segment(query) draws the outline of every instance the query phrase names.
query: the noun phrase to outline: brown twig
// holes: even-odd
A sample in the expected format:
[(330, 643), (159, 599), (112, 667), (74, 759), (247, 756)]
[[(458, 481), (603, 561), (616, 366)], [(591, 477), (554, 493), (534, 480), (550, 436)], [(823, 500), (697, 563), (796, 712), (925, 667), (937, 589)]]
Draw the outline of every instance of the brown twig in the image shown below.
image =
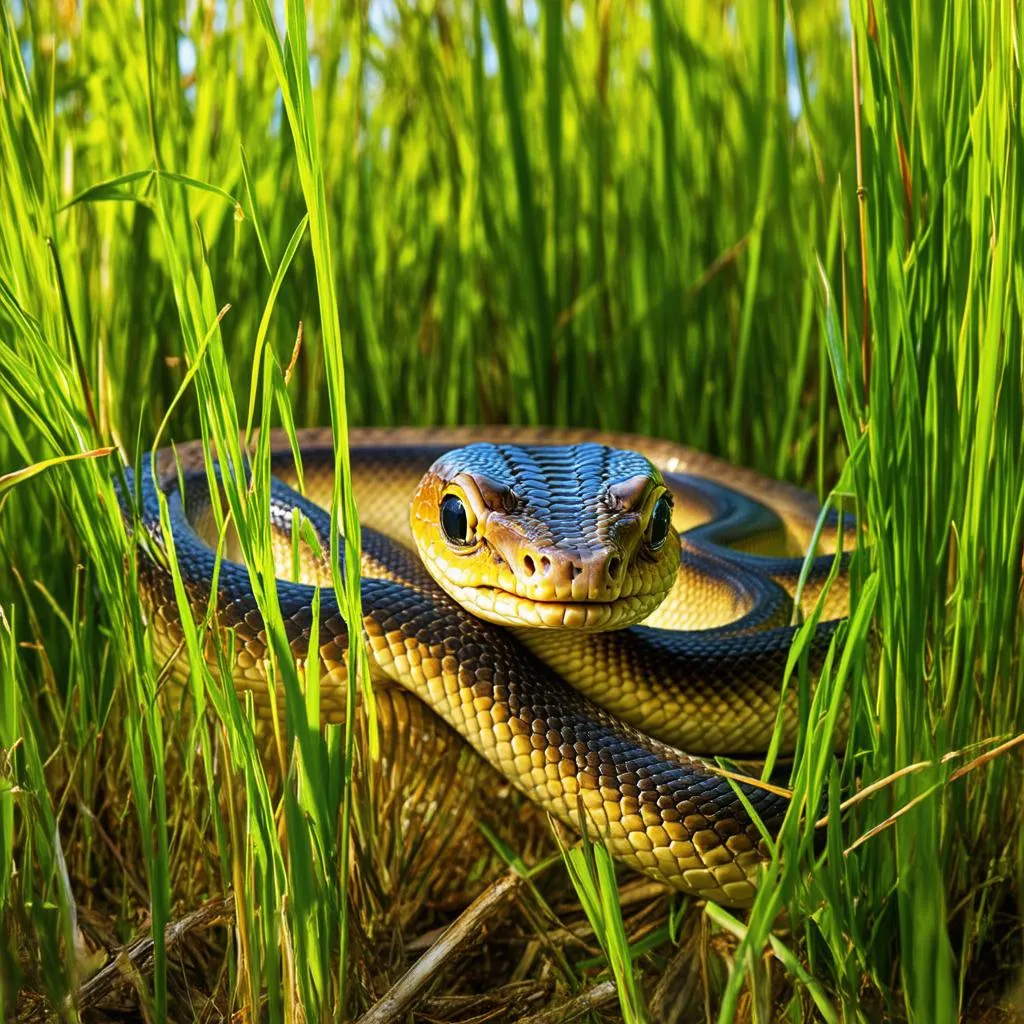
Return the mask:
[(300, 320), (298, 324), (296, 337), (289, 363), (284, 373), (284, 382), (286, 387), (290, 383), (291, 377), (299, 357), (302, 348), (303, 336), (303, 322)]
[[(890, 786), (900, 779), (926, 769), (944, 765), (987, 742), (994, 742), (994, 738), (976, 743), (967, 748), (948, 752), (936, 761), (920, 761), (903, 767), (868, 785), (840, 803), (838, 810), (842, 813), (880, 791)], [(1024, 732), (979, 755), (952, 773), (948, 781), (954, 781), (1013, 748), (1024, 743)], [(826, 827), (830, 819), (827, 813), (814, 824), (816, 828)]]
[(793, 796), (792, 790), (772, 784), (747, 774), (732, 771), (716, 765), (706, 763), (702, 766), (710, 772), (743, 784), (748, 785), (787, 799)]
[[(152, 969), (154, 943), (151, 936), (139, 939), (113, 952), (110, 961), (79, 988), (77, 1002), (79, 1008), (97, 1004), (110, 995), (118, 985), (130, 982), (133, 972), (143, 976)], [(165, 927), (164, 932), (166, 946), (169, 951), (190, 933), (210, 928), (231, 921), (233, 917), (234, 899), (230, 896), (211, 900)]]
[(616, 987), (613, 981), (607, 980), (596, 985), (561, 1005), (520, 1020), (518, 1024), (559, 1024), (576, 1019), (584, 1014), (608, 1005), (616, 1001), (617, 997)]
[[(915, 797), (881, 822), (862, 835), (843, 852), (845, 856), (887, 828), (937, 790), (942, 787), (943, 783), (936, 783)], [(980, 755), (953, 773), (946, 782), (955, 781), (1014, 748), (1024, 744), (1024, 732), (999, 745), (995, 748)], [(905, 774), (922, 767), (925, 763), (909, 766), (897, 775)], [(939, 763), (944, 763), (957, 754), (946, 754)], [(885, 782), (892, 781), (895, 776), (890, 776)]]
[(510, 870), (485, 890), (444, 932), (376, 1004), (359, 1019), (359, 1024), (389, 1024), (403, 1018), (413, 1001), (426, 985), (437, 978), (444, 967), (477, 932), (480, 927), (523, 883), (523, 878), (514, 871)]
[(1024, 743), (1024, 733), (1021, 733), (996, 747), (980, 755), (954, 772), (950, 777), (950, 781), (956, 780), (982, 766), (995, 758)]

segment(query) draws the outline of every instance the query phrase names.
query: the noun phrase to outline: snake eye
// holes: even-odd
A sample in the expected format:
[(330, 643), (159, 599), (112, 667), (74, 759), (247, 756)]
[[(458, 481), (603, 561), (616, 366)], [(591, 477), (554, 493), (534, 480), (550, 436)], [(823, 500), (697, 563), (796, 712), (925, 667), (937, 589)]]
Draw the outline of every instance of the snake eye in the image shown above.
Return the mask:
[(450, 543), (457, 545), (465, 545), (470, 543), (471, 537), (466, 509), (462, 500), (456, 494), (448, 494), (442, 500), (440, 506), (440, 521), (443, 532)]
[(655, 550), (659, 550), (664, 544), (669, 534), (672, 520), (672, 510), (671, 503), (667, 495), (662, 495), (656, 503), (651, 515), (648, 540), (651, 547)]

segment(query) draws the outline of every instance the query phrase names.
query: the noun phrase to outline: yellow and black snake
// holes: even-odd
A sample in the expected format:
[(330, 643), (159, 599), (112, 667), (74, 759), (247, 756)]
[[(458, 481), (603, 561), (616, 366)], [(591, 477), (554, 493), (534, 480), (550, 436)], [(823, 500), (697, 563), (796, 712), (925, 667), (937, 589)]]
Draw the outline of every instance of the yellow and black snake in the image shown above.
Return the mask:
[[(763, 753), (775, 726), (781, 680), (793, 635), (791, 596), (820, 510), (816, 501), (803, 491), (677, 445), (630, 435), (522, 428), (355, 430), (350, 437), (353, 486), (363, 532), (362, 597), (365, 635), (374, 674), (417, 695), (531, 800), (645, 874), (702, 897), (738, 907), (751, 902), (765, 850), (761, 836), (730, 781), (699, 757)], [(209, 542), (215, 533), (202, 446), (193, 442), (142, 461), (139, 522), (151, 545), (166, 551), (156, 488), (166, 494), (176, 556), (189, 601), (201, 619), (209, 603), (216, 559)], [(271, 530), (279, 576), (293, 568), (292, 519), (301, 510), (328, 550), (333, 451), (329, 433), (300, 431), (303, 495), (290, 447), (282, 435), (272, 440)], [(217, 576), (214, 629), (234, 631), (232, 682), (268, 714), (267, 640), (245, 566), (232, 560), (230, 548)], [(187, 670), (173, 579), (162, 558), (142, 554), (139, 581), (157, 652)], [(346, 705), (348, 633), (328, 586), (318, 620), (322, 717), (339, 719)], [(314, 585), (330, 581), (329, 567), (304, 544), (298, 581), (278, 580), (277, 589), (289, 642), (300, 667), (308, 656)], [(825, 596), (825, 616), (810, 645), (811, 670), (819, 668), (848, 600), (844, 570)], [(785, 796), (745, 782), (739, 786), (767, 829), (776, 830), (788, 806)], [(813, 606), (831, 567), (837, 526), (832, 521), (805, 581), (803, 602)], [(783, 710), (783, 750), (792, 748), (798, 724), (792, 687)], [(782, 554), (760, 554), (770, 544)]]

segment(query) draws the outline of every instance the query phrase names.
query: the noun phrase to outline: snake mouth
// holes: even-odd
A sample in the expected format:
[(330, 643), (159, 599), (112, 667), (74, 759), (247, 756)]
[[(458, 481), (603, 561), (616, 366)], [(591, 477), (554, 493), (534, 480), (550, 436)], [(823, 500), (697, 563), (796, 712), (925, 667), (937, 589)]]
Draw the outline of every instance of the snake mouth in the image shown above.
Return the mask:
[(545, 600), (527, 597), (500, 588), (488, 586), (458, 588), (458, 599), (478, 617), (500, 625), (547, 629), (567, 629), (599, 631), (623, 628), (644, 619), (660, 602), (659, 595), (632, 595), (605, 602)]

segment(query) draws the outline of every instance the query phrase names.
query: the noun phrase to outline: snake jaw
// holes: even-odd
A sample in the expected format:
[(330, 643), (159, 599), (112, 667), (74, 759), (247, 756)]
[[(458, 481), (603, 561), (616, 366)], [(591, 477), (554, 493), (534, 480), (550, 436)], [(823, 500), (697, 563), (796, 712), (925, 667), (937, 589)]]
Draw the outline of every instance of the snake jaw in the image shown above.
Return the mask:
[(570, 629), (583, 632), (601, 632), (624, 628), (644, 619), (655, 610), (661, 598), (654, 595), (621, 598), (608, 602), (541, 601), (523, 597), (510, 591), (498, 588), (474, 586), (462, 587), (452, 584), (449, 580), (441, 585), (448, 594), (479, 618), (498, 625), (513, 627), (526, 627), (543, 630), (559, 630)]

